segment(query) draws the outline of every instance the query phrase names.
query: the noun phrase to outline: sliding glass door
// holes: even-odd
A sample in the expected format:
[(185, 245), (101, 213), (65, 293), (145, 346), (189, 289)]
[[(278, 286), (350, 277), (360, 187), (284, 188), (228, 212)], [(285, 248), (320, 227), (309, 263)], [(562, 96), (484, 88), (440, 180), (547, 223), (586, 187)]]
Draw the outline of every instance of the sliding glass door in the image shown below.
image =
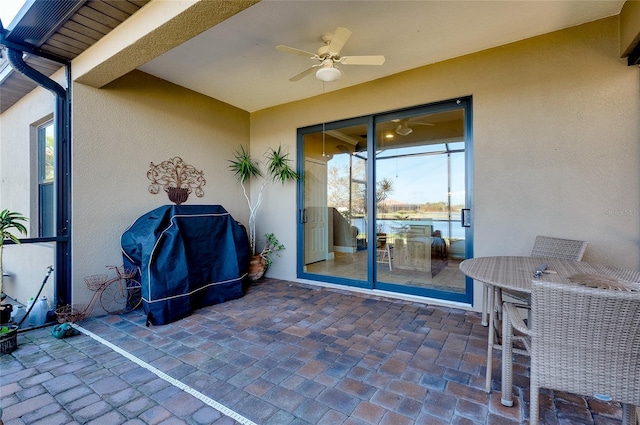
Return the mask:
[(458, 269), (459, 263), (470, 255), (471, 238), (470, 215), (470, 99), (461, 99), (448, 102), (336, 123), (327, 123), (300, 130), (299, 160), (302, 165), (300, 242), (299, 277), (347, 285), (462, 301), (471, 301), (471, 284)]
[(301, 210), (304, 251), (302, 269), (303, 274), (311, 274), (331, 282), (343, 283), (347, 281), (353, 285), (368, 287), (367, 234), (367, 189), (368, 185), (366, 152), (367, 148), (367, 125), (365, 120), (360, 122), (325, 125), (313, 129), (302, 136), (303, 166), (303, 202)]

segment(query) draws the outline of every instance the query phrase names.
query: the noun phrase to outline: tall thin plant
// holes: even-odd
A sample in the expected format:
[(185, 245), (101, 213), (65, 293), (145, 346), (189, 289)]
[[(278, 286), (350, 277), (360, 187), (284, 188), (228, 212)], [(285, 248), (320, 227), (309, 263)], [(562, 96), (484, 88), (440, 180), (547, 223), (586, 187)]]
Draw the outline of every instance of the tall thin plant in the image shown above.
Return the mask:
[(16, 229), (20, 234), (27, 235), (27, 228), (20, 222), (25, 222), (29, 219), (16, 212), (10, 211), (6, 209), (0, 212), (0, 230), (2, 237), (0, 240), (0, 294), (3, 294), (3, 276), (4, 272), (3, 263), (3, 253), (5, 240), (10, 240), (19, 245), (20, 241), (16, 235), (10, 232), (11, 229)]
[[(256, 233), (255, 229), (257, 214), (262, 202), (262, 198), (265, 187), (269, 183), (281, 182), (284, 186), (285, 182), (298, 180), (299, 176), (289, 164), (289, 154), (284, 152), (281, 145), (276, 149), (272, 148), (268, 148), (262, 161), (254, 160), (244, 146), (240, 146), (240, 148), (234, 152), (234, 159), (228, 161), (232, 164), (229, 167), (235, 174), (242, 187), (250, 212), (249, 219), (249, 239), (252, 255), (256, 255)], [(252, 204), (245, 184), (253, 178), (263, 178), (255, 203), (256, 204)]]

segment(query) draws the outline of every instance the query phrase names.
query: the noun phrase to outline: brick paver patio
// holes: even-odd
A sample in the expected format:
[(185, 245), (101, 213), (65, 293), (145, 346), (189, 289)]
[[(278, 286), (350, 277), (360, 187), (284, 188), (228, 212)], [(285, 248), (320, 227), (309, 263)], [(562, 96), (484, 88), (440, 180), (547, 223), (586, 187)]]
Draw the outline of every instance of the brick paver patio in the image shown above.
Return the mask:
[[(142, 310), (122, 316), (105, 316), (86, 320), (80, 325), (140, 360), (133, 361), (88, 336), (80, 335), (60, 340), (53, 338), (48, 327), (19, 334), (19, 349), (0, 358), (0, 400), (5, 425), (44, 424), (236, 424), (245, 419), (261, 425), (316, 424), (382, 425), (427, 424), (525, 424), (528, 417), (527, 358), (517, 358), (514, 373), (514, 407), (508, 409), (500, 404), (499, 351), (494, 360), (494, 391), (490, 394), (483, 392), (487, 333), (478, 313), (268, 279), (252, 286), (244, 298), (201, 309), (185, 319), (163, 326), (146, 327)], [(545, 390), (541, 396), (541, 418), (545, 424), (620, 424), (620, 405)], [(210, 406), (210, 398), (220, 406), (241, 416), (235, 419)], [(154, 369), (190, 388), (188, 392), (155, 374)]]

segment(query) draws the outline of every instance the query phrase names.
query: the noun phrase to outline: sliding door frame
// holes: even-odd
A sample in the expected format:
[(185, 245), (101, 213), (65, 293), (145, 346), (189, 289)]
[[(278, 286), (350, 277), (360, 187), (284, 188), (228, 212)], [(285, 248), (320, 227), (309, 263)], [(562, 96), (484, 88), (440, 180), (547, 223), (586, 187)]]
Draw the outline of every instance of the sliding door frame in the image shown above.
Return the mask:
[(376, 159), (376, 123), (398, 119), (404, 119), (417, 115), (444, 112), (457, 109), (464, 109), (465, 173), (465, 205), (468, 210), (467, 216), (468, 224), (465, 228), (465, 258), (473, 258), (473, 144), (472, 97), (468, 96), (435, 103), (342, 120), (299, 128), (297, 132), (297, 171), (302, 177), (297, 186), (297, 203), (298, 209), (297, 232), (297, 278), (365, 289), (386, 291), (472, 304), (473, 300), (473, 280), (465, 277), (465, 291), (460, 293), (377, 282), (375, 278), (378, 265), (376, 259), (376, 243), (368, 243), (367, 268), (367, 277), (366, 281), (306, 272), (304, 262), (304, 172), (305, 158), (304, 135), (332, 130), (349, 126), (367, 124), (367, 147), (366, 154), (368, 159), (366, 167), (367, 178), (366, 201), (367, 209), (366, 231), (368, 235), (376, 235), (376, 184), (376, 161), (371, 159)]

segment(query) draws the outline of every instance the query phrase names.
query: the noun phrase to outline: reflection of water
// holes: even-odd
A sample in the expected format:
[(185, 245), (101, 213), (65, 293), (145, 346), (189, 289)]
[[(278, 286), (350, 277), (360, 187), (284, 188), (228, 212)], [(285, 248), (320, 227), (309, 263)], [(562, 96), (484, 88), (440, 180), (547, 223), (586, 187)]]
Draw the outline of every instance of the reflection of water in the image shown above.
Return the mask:
[[(465, 228), (461, 227), (460, 220), (453, 220), (450, 222), (447, 220), (416, 220), (378, 219), (377, 222), (378, 226), (383, 233), (392, 234), (398, 233), (409, 228), (410, 225), (431, 225), (433, 230), (440, 230), (443, 238), (452, 239), (465, 239)], [(366, 234), (366, 220), (363, 218), (357, 218), (352, 220), (353, 225), (357, 227), (360, 234)], [(451, 234), (449, 234), (450, 229), (449, 226), (451, 226)]]

